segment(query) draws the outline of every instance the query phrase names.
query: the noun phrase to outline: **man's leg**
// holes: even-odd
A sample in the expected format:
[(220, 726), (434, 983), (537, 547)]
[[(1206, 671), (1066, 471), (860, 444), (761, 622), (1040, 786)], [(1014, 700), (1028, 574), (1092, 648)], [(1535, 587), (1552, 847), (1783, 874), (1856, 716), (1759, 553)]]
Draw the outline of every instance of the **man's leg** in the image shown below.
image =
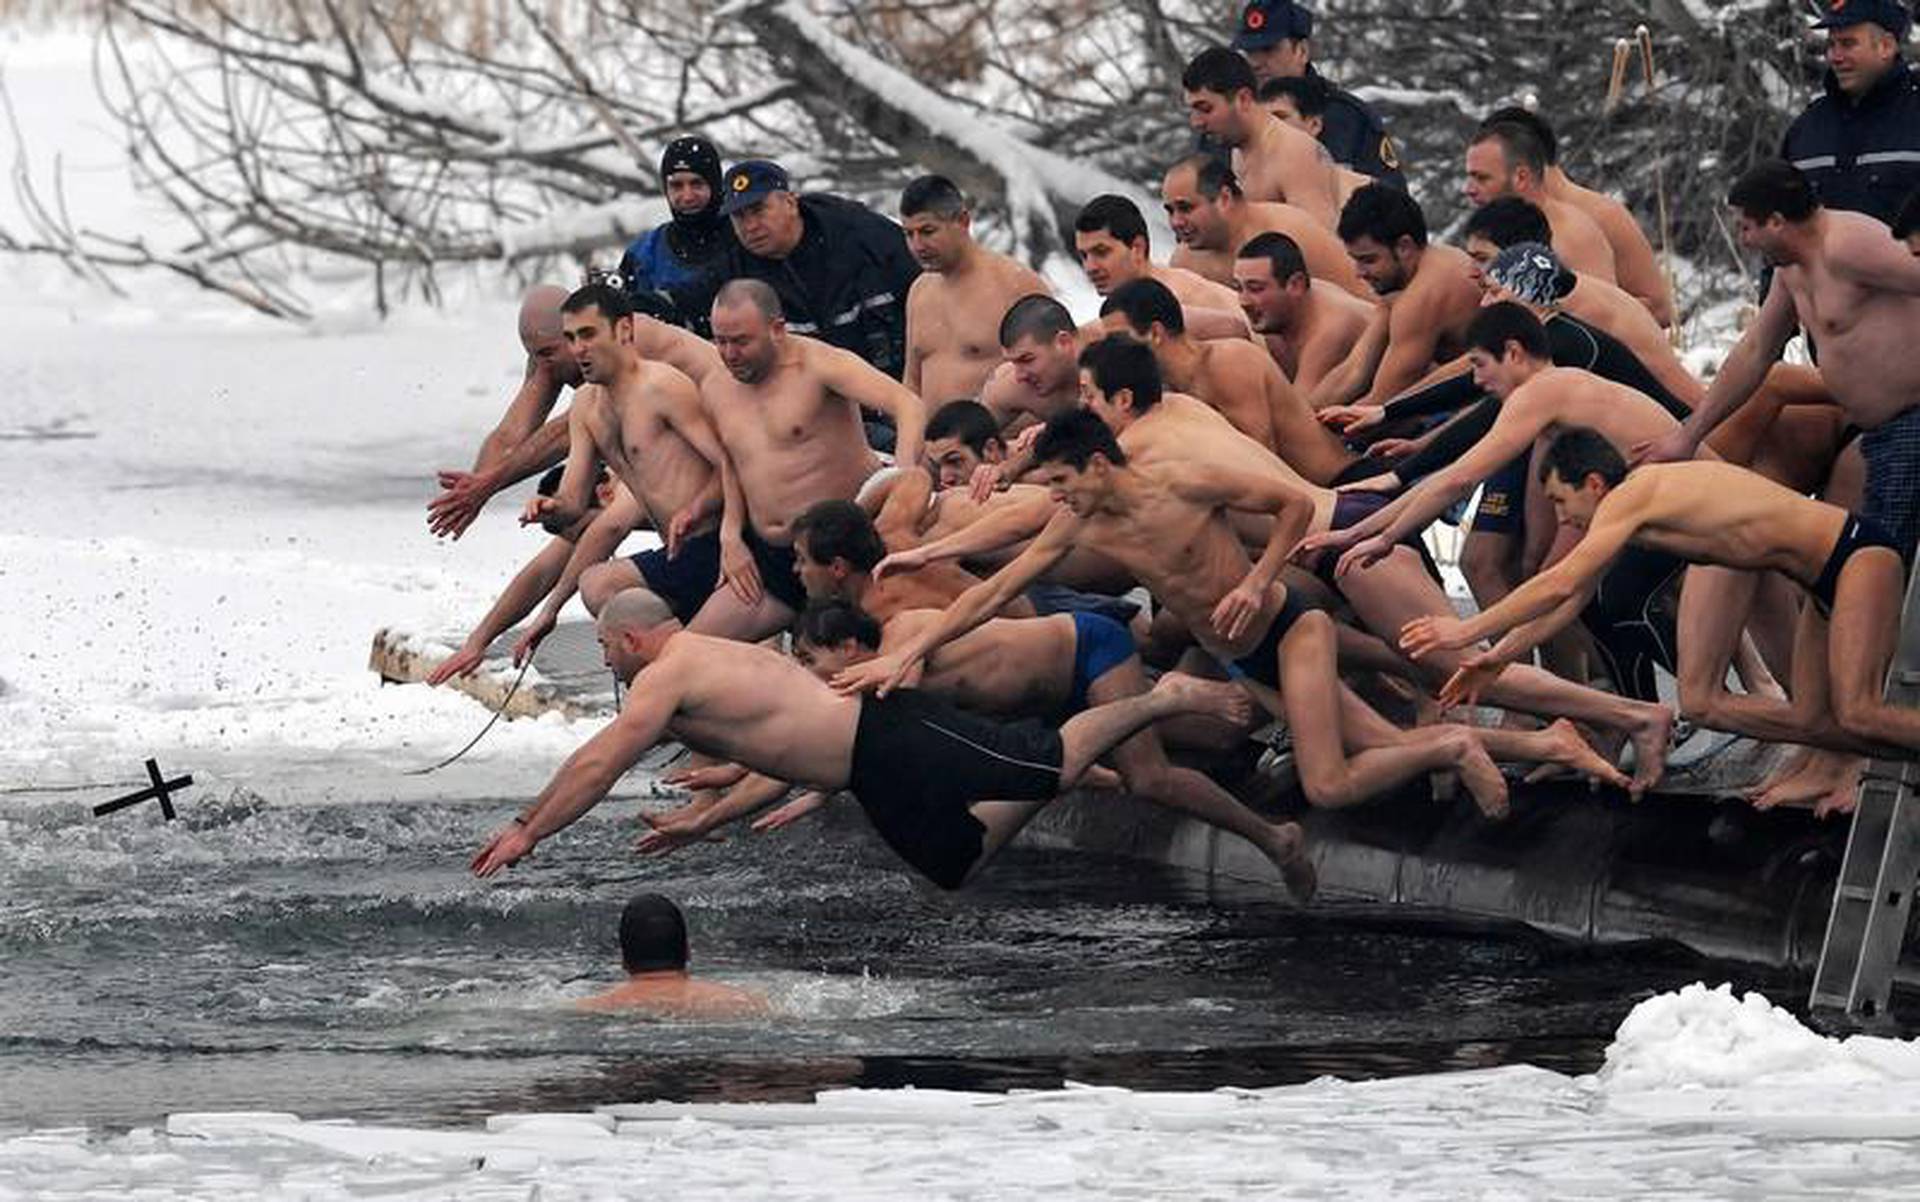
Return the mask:
[(1074, 716), (1059, 729), (1063, 752), (1058, 784), (1064, 790), (1077, 784), (1082, 774), (1101, 756), (1138, 731), (1159, 720), (1182, 714), (1204, 714), (1232, 722), (1244, 722), (1251, 714), (1251, 704), (1243, 690), (1223, 682), (1208, 681), (1172, 671), (1163, 676), (1147, 693), (1099, 705)]
[(724, 585), (715, 591), (687, 626), (692, 632), (739, 641), (758, 641), (791, 627), (796, 612), (766, 591), (754, 606), (745, 605), (731, 588)]
[(645, 587), (644, 578), (630, 556), (617, 556), (610, 560), (588, 567), (579, 577), (579, 594), (583, 604), (595, 617), (614, 595), (627, 589)]
[(1834, 720), (1847, 735), (1883, 750), (1920, 751), (1920, 711), (1886, 703), (1883, 684), (1899, 641), (1905, 575), (1899, 556), (1883, 547), (1868, 547), (1849, 556), (1840, 574), (1827, 639), (1830, 693)]
[[(1289, 889), (1303, 900), (1313, 892), (1309, 881), (1296, 882), (1305, 839), (1298, 822), (1269, 823), (1201, 772), (1170, 763), (1156, 730), (1148, 727), (1114, 747), (1113, 759), (1129, 790), (1157, 804), (1182, 811), (1213, 826), (1245, 838), (1270, 859), (1288, 881)], [(1087, 686), (1089, 703), (1098, 705), (1147, 693), (1150, 685), (1137, 655), (1114, 666)]]
[(966, 872), (963, 883), (971, 883), (980, 872), (1017, 833), (1051, 801), (1015, 801), (992, 800), (973, 803), (967, 809), (984, 829), (981, 839), (980, 855)]

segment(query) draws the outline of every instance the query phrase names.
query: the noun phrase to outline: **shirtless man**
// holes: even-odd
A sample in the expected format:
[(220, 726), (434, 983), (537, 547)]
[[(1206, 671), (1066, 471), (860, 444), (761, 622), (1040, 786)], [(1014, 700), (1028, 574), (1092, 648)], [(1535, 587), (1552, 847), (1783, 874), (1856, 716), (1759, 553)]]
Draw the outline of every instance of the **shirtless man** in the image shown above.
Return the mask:
[[(809, 507), (792, 525), (797, 574), (809, 599), (836, 598), (850, 601), (883, 623), (906, 610), (944, 607), (979, 579), (953, 563), (931, 563), (914, 571), (899, 572), (879, 581), (872, 576), (873, 569), (888, 553), (873, 519), (857, 502), (826, 500)], [(1034, 612), (1030, 603), (1019, 597), (1006, 610), (1008, 617), (1030, 617)]]
[(1129, 333), (1152, 348), (1167, 388), (1196, 397), (1215, 408), (1240, 431), (1277, 454), (1308, 481), (1324, 486), (1342, 482), (1358, 463), (1367, 475), (1372, 468), (1346, 448), (1337, 436), (1318, 421), (1264, 349), (1241, 340), (1197, 342), (1186, 334), (1179, 304), (1166, 289), (1153, 280), (1136, 280), (1110, 293), (1100, 312), (1108, 331)]
[[(1219, 414), (1191, 397), (1162, 393), (1158, 367), (1147, 348), (1125, 336), (1113, 336), (1084, 351), (1081, 375), (1086, 410), (1116, 431), (1117, 445), (1135, 472), (1203, 475), (1218, 470), (1222, 478), (1256, 482), (1302, 508), (1299, 533), (1323, 531), (1353, 517), (1354, 499), (1310, 484), (1265, 448), (1235, 430)], [(1111, 550), (1102, 539), (1052, 546), (1044, 561), (1028, 559), (1042, 546), (1060, 515), (1007, 509), (939, 541), (887, 557), (875, 575), (941, 558), (965, 558), (995, 544), (1032, 536), (1034, 541), (988, 583), (1001, 580), (1019, 564), (1040, 572), (1069, 552), (1101, 551), (1131, 571), (1178, 619), (1192, 619), (1165, 597), (1152, 573), (1168, 564), (1138, 562), (1144, 552), (1171, 555), (1187, 536), (1184, 525), (1169, 526), (1173, 533), (1140, 536), (1153, 546), (1127, 556)], [(1502, 704), (1552, 716), (1564, 714), (1633, 736), (1649, 771), (1656, 773), (1671, 717), (1664, 709), (1631, 702), (1571, 684), (1536, 669), (1515, 668), (1515, 678), (1498, 681)], [(1415, 614), (1452, 613), (1451, 605), (1413, 551), (1401, 547), (1381, 563), (1342, 582), (1343, 593), (1370, 627), (1392, 638)], [(1500, 757), (1562, 763), (1610, 781), (1625, 780), (1578, 737), (1570, 723), (1556, 722), (1543, 732), (1486, 732), (1487, 749)], [(1219, 515), (1245, 544), (1267, 545), (1276, 537), (1274, 519), (1266, 512), (1227, 513)], [(1368, 710), (1353, 720), (1385, 740), (1395, 728), (1375, 726)], [(1457, 663), (1440, 672), (1434, 663), (1434, 684), (1442, 683)], [(1201, 625), (1188, 628), (1208, 646), (1203, 613)]]
[(1483, 125), (1510, 124), (1528, 128), (1542, 149), (1545, 165), (1545, 195), (1583, 211), (1600, 228), (1612, 251), (1618, 285), (1641, 302), (1660, 327), (1671, 327), (1677, 320), (1670, 282), (1658, 262), (1647, 235), (1627, 207), (1613, 197), (1573, 182), (1557, 161), (1557, 137), (1548, 122), (1536, 112), (1516, 105), (1490, 112)]
[[(1330, 86), (1326, 80), (1317, 75), (1275, 76), (1262, 81), (1256, 89), (1256, 97), (1262, 107), (1283, 123), (1318, 140), (1324, 128), (1326, 110), (1331, 96)], [(1336, 160), (1337, 202), (1342, 208), (1353, 191), (1375, 181), (1373, 177), (1341, 165)]]
[[(1307, 549), (1341, 551), (1335, 575), (1363, 567), (1436, 519), (1447, 507), (1524, 454), (1537, 452), (1555, 433), (1570, 427), (1591, 427), (1619, 447), (1628, 448), (1679, 427), (1674, 415), (1646, 394), (1580, 369), (1552, 365), (1547, 332), (1533, 315), (1517, 303), (1503, 302), (1486, 307), (1470, 333), (1469, 355), (1477, 385), (1503, 402), (1489, 430), (1449, 465), (1429, 476), (1355, 526), (1306, 539)], [(1625, 693), (1651, 703), (1656, 697), (1654, 667), (1677, 668), (1667, 621), (1655, 613), (1656, 602), (1685, 566), (1676, 558), (1648, 551), (1621, 560), (1583, 619), (1612, 664), (1614, 681)]]
[[(602, 462), (638, 503), (638, 510), (660, 534), (665, 546), (632, 558), (596, 564), (580, 573), (581, 586), (601, 597), (628, 587), (646, 587), (659, 595), (674, 612), (690, 620), (714, 589), (721, 559), (717, 529), (722, 509), (721, 445), (692, 381), (674, 366), (643, 360), (632, 345), (630, 302), (624, 290), (594, 282), (570, 294), (562, 308), (564, 335), (591, 389), (582, 389), (568, 415), (570, 442), (566, 469), (553, 497), (534, 497), (525, 518), (550, 526), (573, 523), (587, 509)], [(553, 628), (571, 587), (553, 597), (525, 643), (529, 648)]]
[(1232, 150), (1234, 170), (1250, 200), (1288, 202), (1328, 228), (1334, 227), (1338, 206), (1338, 182), (1333, 158), (1315, 138), (1276, 119), (1254, 99), (1255, 77), (1243, 56), (1229, 49), (1214, 47), (1201, 52), (1188, 63), (1182, 77), (1190, 127)]
[[(1561, 518), (1586, 532), (1565, 558), (1469, 621), (1429, 618), (1408, 624), (1401, 642), (1415, 656), (1432, 647), (1457, 647), (1504, 635), (1492, 650), (1470, 657), (1448, 688), (1465, 697), (1541, 640), (1573, 621), (1615, 558), (1628, 546), (1650, 547), (1699, 565), (1688, 577), (1705, 570), (1779, 571), (1806, 588), (1811, 603), (1801, 609), (1792, 701), (1730, 693), (1722, 685), (1739, 629), (1720, 615), (1682, 600), (1680, 640), (1684, 707), (1701, 724), (1766, 740), (1810, 743), (1852, 753), (1911, 756), (1920, 751), (1920, 712), (1886, 704), (1881, 689), (1899, 637), (1903, 568), (1890, 536), (1872, 520), (1796, 493), (1734, 465), (1702, 460), (1648, 466), (1630, 474), (1615, 445), (1591, 430), (1569, 429), (1551, 442), (1541, 464), (1541, 477)], [(1852, 809), (1851, 787), (1822, 801), (1821, 811)], [(1688, 677), (1710, 693), (1706, 704), (1687, 705)]]
[[(562, 462), (569, 448), (568, 418), (548, 416), (562, 387), (579, 387), (582, 375), (566, 348), (560, 309), (568, 294), (556, 286), (542, 285), (529, 292), (521, 312), (521, 338), (529, 353), (528, 372), (500, 426), (493, 432), (471, 472), (441, 471), (442, 493), (429, 504), (430, 524), (436, 534), (459, 538), (493, 494)], [(686, 330), (635, 312), (625, 324), (626, 336), (641, 358), (673, 366), (699, 384), (721, 364), (710, 344)]]
[(1050, 291), (1044, 280), (1024, 264), (981, 246), (972, 236), (970, 207), (955, 185), (943, 176), (931, 175), (916, 179), (901, 192), (900, 211), (908, 247), (923, 271), (909, 290), (906, 309), (906, 346), (905, 385), (933, 404), (975, 395), (1000, 360), (996, 324), (1009, 305), (1023, 296)]
[(642, 894), (632, 899), (623, 910), (619, 931), (623, 966), (629, 978), (618, 987), (574, 1003), (578, 1009), (593, 1011), (630, 1011), (675, 1018), (725, 1019), (754, 1017), (766, 1014), (769, 1007), (765, 996), (716, 982), (695, 979), (688, 974), (689, 951), (685, 917), (674, 903), (660, 894)]
[(887, 414), (895, 423), (899, 462), (917, 464), (923, 451), (926, 406), (916, 394), (851, 353), (786, 331), (778, 297), (763, 281), (736, 280), (722, 286), (713, 303), (713, 341), (728, 371), (710, 376), (700, 394), (724, 448), (724, 508), (720, 534), (721, 578), (729, 587), (717, 590), (690, 626), (700, 632), (756, 640), (787, 627), (806, 599), (795, 571), (791, 523), (812, 504), (827, 499), (854, 499), (883, 466), (863, 435), (861, 407)]
[[(472, 859), (474, 875), (488, 877), (524, 858), (541, 840), (570, 824), (604, 798), (611, 785), (655, 745), (667, 739), (770, 778), (830, 792), (850, 789), (882, 837), (909, 864), (942, 888), (962, 887), (1045, 803), (1076, 784), (1101, 755), (1154, 722), (1190, 713), (1244, 722), (1251, 707), (1231, 687), (1169, 672), (1149, 693), (1086, 710), (1055, 730), (1033, 724), (1009, 725), (972, 715), (917, 689), (902, 689), (882, 699), (840, 696), (791, 659), (759, 644), (707, 637), (684, 630), (657, 599), (635, 589), (612, 599), (598, 618), (598, 632), (610, 666), (630, 683), (621, 713), (566, 760), (531, 809), (495, 834)], [(686, 833), (675, 830), (672, 839), (692, 841), (780, 795), (748, 792), (751, 803), (702, 807)]]
[(1582, 209), (1549, 195), (1545, 186), (1546, 160), (1544, 148), (1530, 127), (1514, 123), (1498, 123), (1482, 126), (1468, 147), (1465, 160), (1465, 196), (1475, 208), (1504, 196), (1515, 195), (1541, 207), (1553, 229), (1553, 248), (1572, 270), (1614, 283), (1617, 278), (1612, 249), (1603, 231)]
[[(917, 685), (969, 710), (1000, 717), (1053, 718), (1149, 691), (1149, 681), (1126, 628), (1100, 615), (1082, 612), (1034, 618), (993, 618), (930, 652)], [(1316, 882), (1298, 823), (1263, 820), (1203, 773), (1169, 763), (1158, 734), (1151, 726), (1113, 748), (1112, 760), (1128, 790), (1145, 799), (1187, 813), (1222, 830), (1245, 837), (1273, 863), (1297, 900), (1309, 900)], [(903, 611), (882, 623), (848, 601), (812, 601), (795, 627), (795, 656), (823, 680), (892, 650), (938, 621), (941, 607)]]
[(1471, 261), (1458, 249), (1428, 242), (1425, 218), (1418, 204), (1404, 192), (1378, 183), (1357, 190), (1342, 210), (1338, 230), (1361, 277), (1388, 303), (1378, 310), (1351, 355), (1323, 379), (1309, 400), (1314, 409), (1352, 402), (1378, 406), (1421, 380), (1434, 365), (1448, 362), (1460, 353), (1466, 329), (1479, 310), (1480, 296)]
[(1148, 229), (1140, 209), (1127, 198), (1112, 194), (1096, 197), (1082, 208), (1075, 221), (1075, 246), (1089, 281), (1101, 297), (1135, 278), (1154, 278), (1168, 287), (1188, 310), (1188, 321), (1204, 338), (1247, 337), (1250, 332), (1232, 289), (1184, 268), (1158, 266), (1151, 262)]
[(1239, 247), (1231, 269), (1239, 292), (1242, 310), (1300, 396), (1312, 397), (1321, 381), (1352, 352), (1375, 313), (1376, 305), (1338, 288), (1315, 288), (1298, 244), (1284, 234), (1270, 232), (1257, 235)]
[(1729, 196), (1741, 245), (1760, 252), (1775, 268), (1774, 283), (1757, 317), (1728, 355), (1702, 403), (1681, 427), (1651, 440), (1635, 454), (1644, 463), (1691, 459), (1707, 436), (1754, 394), (1798, 325), (1807, 329), (1817, 345), (1824, 382), (1851, 422), (1865, 431), (1859, 440), (1867, 468), (1863, 513), (1890, 533), (1910, 566), (1920, 534), (1920, 356), (1912, 352), (1920, 325), (1920, 262), (1874, 218), (1819, 206), (1804, 176), (1789, 164), (1774, 159), (1753, 167), (1734, 184)]
[(1015, 300), (1001, 319), (999, 338), (1003, 361), (982, 387), (979, 399), (1005, 430), (1040, 423), (1077, 404), (1078, 391), (1075, 361), (1079, 348), (1076, 324), (1066, 307), (1052, 296), (1041, 292)]
[(1288, 237), (1301, 250), (1309, 274), (1355, 296), (1372, 296), (1358, 276), (1342, 243), (1328, 227), (1291, 204), (1247, 201), (1228, 161), (1220, 155), (1201, 154), (1179, 161), (1165, 175), (1161, 193), (1169, 221), (1180, 244), (1170, 260), (1172, 267), (1189, 269), (1229, 288), (1235, 284), (1231, 266), (1236, 249), (1258, 234), (1271, 231)]

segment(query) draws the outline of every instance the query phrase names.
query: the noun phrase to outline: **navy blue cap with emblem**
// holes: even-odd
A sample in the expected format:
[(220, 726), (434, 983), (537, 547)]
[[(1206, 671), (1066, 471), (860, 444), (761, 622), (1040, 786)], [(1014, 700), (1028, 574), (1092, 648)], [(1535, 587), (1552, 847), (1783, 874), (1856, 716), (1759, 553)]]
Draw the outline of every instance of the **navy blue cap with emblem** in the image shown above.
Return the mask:
[(1299, 40), (1311, 37), (1313, 22), (1312, 13), (1290, 0), (1251, 0), (1243, 8), (1232, 46), (1236, 50), (1265, 49), (1284, 39)]
[(721, 210), (723, 214), (731, 215), (778, 192), (792, 191), (787, 173), (778, 164), (768, 160), (746, 160), (736, 164), (727, 171), (723, 187), (724, 197)]
[(1896, 0), (1821, 0), (1821, 17), (1814, 23), (1817, 28), (1831, 29), (1848, 27), (1865, 23), (1872, 23), (1880, 26), (1897, 37), (1904, 36), (1911, 24), (1912, 16), (1906, 5)]

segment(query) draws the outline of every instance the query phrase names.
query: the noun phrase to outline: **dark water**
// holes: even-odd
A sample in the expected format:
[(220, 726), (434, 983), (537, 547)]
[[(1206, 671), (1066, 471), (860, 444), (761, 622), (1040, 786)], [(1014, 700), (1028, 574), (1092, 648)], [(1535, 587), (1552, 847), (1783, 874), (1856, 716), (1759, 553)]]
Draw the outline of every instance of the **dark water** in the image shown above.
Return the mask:
[[(1595, 1068), (1613, 1028), (1638, 999), (1701, 978), (1793, 998), (1803, 987), (1665, 948), (1587, 950), (1513, 932), (1463, 934), (1377, 910), (1328, 906), (1303, 915), (1253, 893), (1213, 899), (1185, 873), (1058, 854), (1010, 852), (978, 886), (957, 897), (922, 888), (864, 833), (856, 811), (783, 833), (688, 849), (661, 861), (634, 858), (632, 805), (607, 805), (498, 882), (474, 882), (464, 864), (508, 806), (452, 802), (293, 806), (245, 796), (196, 806), (170, 827), (132, 814), (95, 822), (80, 805), (51, 800), (0, 809), (0, 1122), (138, 1124), (181, 1109), (258, 1109), (438, 1124), (492, 1112), (639, 1100), (803, 1099), (828, 1086), (1055, 1087), (1063, 1078), (1147, 1088), (1202, 1088), (1431, 1071), (1523, 1060), (1575, 1073)], [(565, 1003), (618, 977), (614, 924), (628, 894), (663, 891), (688, 910), (699, 971), (767, 990), (778, 1014), (764, 1022), (703, 1025), (572, 1014)]]

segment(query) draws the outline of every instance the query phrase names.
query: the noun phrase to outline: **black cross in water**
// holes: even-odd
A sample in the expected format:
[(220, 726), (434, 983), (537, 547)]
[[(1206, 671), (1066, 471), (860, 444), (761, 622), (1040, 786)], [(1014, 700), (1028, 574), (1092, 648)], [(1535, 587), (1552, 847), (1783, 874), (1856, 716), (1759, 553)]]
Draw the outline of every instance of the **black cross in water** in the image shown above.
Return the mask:
[(171, 794), (192, 785), (193, 777), (186, 775), (164, 781), (155, 759), (148, 758), (145, 764), (151, 783), (150, 787), (96, 806), (93, 811), (96, 817), (103, 816), (148, 800), (158, 798), (165, 821), (172, 821), (176, 816)]

